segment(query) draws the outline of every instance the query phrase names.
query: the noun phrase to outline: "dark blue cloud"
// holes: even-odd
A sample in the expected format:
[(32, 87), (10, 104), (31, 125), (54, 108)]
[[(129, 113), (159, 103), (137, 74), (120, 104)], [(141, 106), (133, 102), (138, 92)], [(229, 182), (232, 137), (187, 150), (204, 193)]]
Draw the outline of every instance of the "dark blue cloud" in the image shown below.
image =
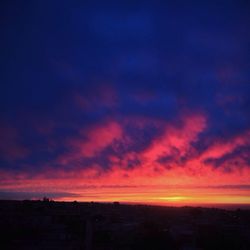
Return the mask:
[[(250, 7), (248, 1), (228, 1), (224, 3), (161, 3), (145, 1), (132, 2), (124, 4), (115, 2), (94, 4), (89, 2), (79, 3), (64, 1), (41, 1), (21, 3), (17, 1), (6, 1), (2, 3), (1, 17), (1, 84), (0, 99), (1, 123), (15, 129), (19, 136), (18, 145), (28, 149), (31, 153), (22, 159), (15, 159), (11, 162), (6, 160), (3, 154), (1, 168), (17, 168), (23, 165), (31, 165), (35, 168), (39, 168), (63, 154), (72, 151), (67, 145), (67, 139), (81, 137), (80, 131), (110, 119), (120, 122), (137, 117), (160, 121), (164, 124), (175, 122), (183, 110), (205, 113), (208, 118), (208, 127), (200, 135), (198, 139), (192, 146), (200, 153), (207, 149), (218, 138), (230, 139), (250, 128), (250, 100), (249, 49), (250, 35), (248, 31)], [(139, 152), (147, 147), (163, 130), (163, 125), (148, 124), (143, 128), (122, 124), (123, 129), (129, 137), (134, 138), (134, 143), (119, 148), (120, 157), (127, 152)], [(91, 162), (102, 163), (104, 170), (111, 166), (107, 155), (117, 153), (107, 149), (98, 159), (84, 159), (79, 164)], [(115, 99), (111, 100), (104, 93), (107, 86), (107, 92), (114, 91)], [(175, 156), (167, 156), (159, 161), (167, 162)], [(77, 95), (82, 98), (84, 105), (80, 105), (76, 100)], [(52, 126), (45, 135), (40, 129)], [(130, 165), (137, 165), (136, 160)]]

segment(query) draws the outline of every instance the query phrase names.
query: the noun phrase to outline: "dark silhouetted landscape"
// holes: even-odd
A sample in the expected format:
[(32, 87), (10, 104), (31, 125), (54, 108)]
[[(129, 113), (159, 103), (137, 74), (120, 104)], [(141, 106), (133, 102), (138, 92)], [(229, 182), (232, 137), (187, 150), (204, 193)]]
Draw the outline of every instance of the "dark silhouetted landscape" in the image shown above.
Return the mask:
[(43, 201), (0, 201), (0, 221), (2, 241), (1, 244), (1, 249), (18, 249), (22, 250), (41, 249), (65, 249), (76, 250), (81, 249), (92, 250), (134, 250), (138, 249), (149, 250), (174, 249), (178, 250), (211, 249), (233, 249), (237, 250), (242, 249), (250, 249), (250, 210), (244, 209), (229, 210), (214, 208), (190, 207), (166, 207), (142, 205), (125, 205), (118, 202), (108, 203), (56, 202), (45, 198)]

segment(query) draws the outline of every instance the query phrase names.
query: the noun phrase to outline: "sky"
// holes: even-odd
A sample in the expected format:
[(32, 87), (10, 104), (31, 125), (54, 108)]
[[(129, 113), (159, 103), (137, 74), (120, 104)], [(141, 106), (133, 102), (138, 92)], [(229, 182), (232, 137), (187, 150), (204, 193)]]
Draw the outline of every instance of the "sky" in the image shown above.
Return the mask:
[(0, 14), (1, 53), (0, 101), (0, 199), (40, 199), (44, 196), (57, 200), (100, 201), (113, 201), (158, 204), (250, 204), (250, 31), (250, 3), (244, 0), (232, 1), (128, 1), (21, 1), (1, 1)]

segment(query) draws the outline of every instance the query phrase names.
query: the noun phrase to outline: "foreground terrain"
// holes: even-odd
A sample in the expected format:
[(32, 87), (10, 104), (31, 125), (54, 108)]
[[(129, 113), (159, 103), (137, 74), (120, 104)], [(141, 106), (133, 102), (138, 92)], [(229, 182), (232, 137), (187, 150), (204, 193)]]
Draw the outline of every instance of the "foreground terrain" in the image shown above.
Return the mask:
[(171, 207), (164, 207), (137, 205), (122, 205), (117, 202), (110, 204), (93, 203), (65, 202), (56, 202), (45, 199), (44, 201), (0, 201), (0, 211), (1, 249), (23, 249), (27, 250), (32, 249), (62, 249), (111, 250), (119, 250), (140, 249), (147, 250), (170, 249), (181, 249), (185, 250), (198, 249), (250, 249), (250, 210), (235, 210), (231, 211), (227, 210), (212, 208), (201, 208), (183, 207), (179, 208)]

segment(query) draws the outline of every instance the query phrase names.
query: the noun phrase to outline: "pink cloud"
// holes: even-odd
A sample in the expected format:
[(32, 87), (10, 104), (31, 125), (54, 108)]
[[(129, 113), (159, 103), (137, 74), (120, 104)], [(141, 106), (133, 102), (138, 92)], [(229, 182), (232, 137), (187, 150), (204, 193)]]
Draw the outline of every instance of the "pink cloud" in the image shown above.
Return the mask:
[(226, 155), (231, 153), (236, 149), (241, 146), (247, 145), (249, 144), (250, 132), (250, 131), (247, 131), (242, 134), (236, 136), (232, 138), (230, 138), (230, 140), (223, 139), (217, 140), (206, 150), (200, 155), (199, 159), (201, 162), (206, 160), (209, 159), (218, 159)]
[(87, 141), (79, 141), (78, 143), (82, 156), (88, 157), (92, 157), (93, 156), (102, 150), (106, 147), (112, 144), (115, 140), (119, 140), (121, 138), (122, 134), (122, 129), (120, 125), (116, 122), (110, 122), (108, 123), (100, 126), (96, 126), (92, 128), (88, 131), (84, 131), (84, 135), (87, 137)]
[(80, 135), (79, 138), (73, 138), (67, 141), (67, 147), (71, 147), (71, 152), (67, 154), (61, 156), (57, 159), (57, 163), (65, 165), (75, 160), (81, 159), (83, 157), (94, 157), (104, 149), (109, 146), (115, 147), (114, 142), (121, 139), (123, 134), (122, 128), (117, 122), (113, 121), (108, 121), (103, 124), (94, 126), (88, 129), (84, 129), (80, 131)]
[(143, 157), (151, 162), (156, 161), (160, 157), (171, 154), (173, 149), (178, 149), (181, 155), (186, 154), (190, 147), (191, 143), (197, 140), (198, 136), (206, 127), (206, 117), (202, 115), (192, 115), (190, 116), (186, 116), (182, 118), (182, 127), (178, 128), (172, 125), (167, 125), (164, 132), (162, 136), (153, 141), (153, 142), (143, 153)]

